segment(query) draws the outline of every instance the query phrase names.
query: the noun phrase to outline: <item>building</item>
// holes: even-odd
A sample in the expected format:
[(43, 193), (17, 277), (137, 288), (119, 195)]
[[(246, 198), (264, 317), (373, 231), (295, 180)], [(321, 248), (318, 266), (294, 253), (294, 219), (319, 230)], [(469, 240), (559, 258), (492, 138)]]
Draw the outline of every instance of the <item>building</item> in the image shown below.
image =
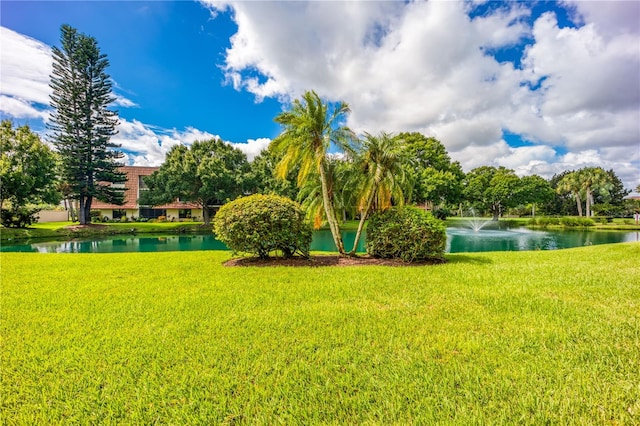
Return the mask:
[(157, 206), (142, 206), (138, 204), (141, 192), (147, 189), (145, 184), (143, 178), (150, 175), (160, 168), (158, 167), (123, 166), (121, 170), (126, 173), (127, 182), (121, 186), (126, 189), (124, 196), (124, 205), (118, 205), (106, 203), (94, 199), (91, 210), (93, 212), (98, 211), (102, 219), (120, 219), (125, 215), (128, 219), (137, 218), (155, 219), (162, 217), (169, 221), (190, 220), (201, 221), (203, 216), (201, 207), (195, 204), (181, 202), (177, 199), (174, 203)]

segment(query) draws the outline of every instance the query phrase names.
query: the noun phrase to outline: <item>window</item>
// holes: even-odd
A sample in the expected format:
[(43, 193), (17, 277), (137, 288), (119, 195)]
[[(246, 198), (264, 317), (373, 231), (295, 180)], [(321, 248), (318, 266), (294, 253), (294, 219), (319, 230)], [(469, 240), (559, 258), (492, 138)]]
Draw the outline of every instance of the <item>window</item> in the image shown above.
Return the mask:
[(139, 177), (138, 175), (138, 186), (140, 190), (147, 190), (148, 188), (148, 187), (144, 181), (145, 176), (140, 175)]
[(180, 209), (179, 212), (179, 219), (189, 219), (193, 216), (191, 216), (192, 212), (191, 209)]
[(126, 210), (122, 209), (114, 209), (112, 212), (112, 218), (115, 220), (121, 219), (122, 217), (126, 217)]
[(161, 216), (165, 216), (166, 218), (166, 209), (158, 209), (143, 207), (142, 206), (139, 210), (139, 214), (141, 218), (142, 217), (149, 219), (156, 219)]

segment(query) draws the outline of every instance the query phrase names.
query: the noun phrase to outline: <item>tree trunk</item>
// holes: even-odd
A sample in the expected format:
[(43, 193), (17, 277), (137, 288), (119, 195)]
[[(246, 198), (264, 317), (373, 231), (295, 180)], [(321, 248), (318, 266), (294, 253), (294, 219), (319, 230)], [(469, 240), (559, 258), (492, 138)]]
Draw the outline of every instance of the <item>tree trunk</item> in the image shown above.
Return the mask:
[(79, 198), (79, 208), (78, 212), (79, 224), (81, 225), (85, 225), (86, 223), (85, 208), (85, 197), (81, 195)]
[(586, 217), (591, 217), (591, 206), (592, 196), (590, 188), (587, 188), (586, 191), (586, 201), (585, 199), (586, 207)]
[(337, 249), (340, 255), (342, 256), (346, 255), (339, 227), (335, 214), (332, 201), (329, 195), (324, 161), (319, 166), (322, 191), (323, 202), (328, 223)]
[(360, 218), (352, 250), (348, 253), (351, 256), (355, 255), (364, 225), (374, 197), (375, 191), (372, 191), (368, 198), (367, 203), (364, 210), (360, 212)]
[(203, 203), (202, 206), (203, 213), (203, 217), (204, 225), (208, 226), (209, 225), (210, 225), (211, 218), (210, 211), (208, 205), (205, 204), (207, 203)]
[(71, 199), (69, 205), (69, 209), (71, 214), (72, 222), (76, 222), (79, 221), (78, 216), (78, 212), (77, 205), (75, 201), (76, 200)]
[(492, 206), (492, 210), (493, 216), (492, 221), (498, 221), (501, 214), (501, 207), (499, 203), (497, 204), (493, 204)]
[(87, 197), (86, 201), (85, 202), (85, 224), (91, 224), (91, 209), (92, 201), (93, 197)]
[(578, 192), (575, 192), (575, 196), (577, 204), (577, 209), (580, 217), (582, 217), (583, 216), (581, 200)]
[[(354, 242), (352, 250), (349, 253), (349, 255), (355, 255), (361, 234), (369, 211), (373, 203), (377, 189), (378, 188), (374, 186), (371, 190), (366, 202), (365, 208), (360, 213), (361, 215)], [(381, 173), (378, 168), (374, 177), (374, 182), (379, 182)]]

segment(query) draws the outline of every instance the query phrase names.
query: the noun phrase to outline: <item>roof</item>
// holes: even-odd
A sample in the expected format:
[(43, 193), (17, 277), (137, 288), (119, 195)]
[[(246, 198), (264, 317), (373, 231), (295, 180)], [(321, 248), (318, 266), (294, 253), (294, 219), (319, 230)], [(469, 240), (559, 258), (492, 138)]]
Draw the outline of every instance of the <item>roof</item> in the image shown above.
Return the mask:
[[(139, 186), (140, 176), (149, 176), (160, 167), (132, 166), (123, 166), (119, 169), (126, 174), (127, 182), (125, 183), (124, 204), (119, 205), (103, 202), (95, 199), (92, 204), (92, 209), (139, 209), (138, 201), (140, 190)], [(154, 207), (164, 209), (182, 209), (199, 208), (200, 206), (196, 204), (180, 202), (176, 202)]]
[(628, 196), (623, 197), (623, 199), (636, 199), (640, 200), (640, 193), (636, 192), (632, 192), (627, 195)]

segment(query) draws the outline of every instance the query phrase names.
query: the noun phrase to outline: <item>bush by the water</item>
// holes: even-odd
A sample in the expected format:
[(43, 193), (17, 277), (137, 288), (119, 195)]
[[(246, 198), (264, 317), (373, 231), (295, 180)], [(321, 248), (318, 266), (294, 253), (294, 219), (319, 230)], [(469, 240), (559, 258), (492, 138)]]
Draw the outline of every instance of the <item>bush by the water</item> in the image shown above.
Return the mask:
[[(545, 227), (550, 226), (578, 227), (585, 227), (594, 226), (595, 222), (592, 218), (568, 216), (559, 218), (557, 217), (547, 217), (533, 218), (529, 220), (528, 225)], [(606, 217), (603, 222), (600, 223), (607, 223)]]
[(21, 206), (16, 206), (9, 209), (3, 209), (0, 213), (0, 221), (3, 226), (17, 228), (25, 228), (39, 221), (36, 214), (41, 210), (37, 208), (33, 209)]
[(368, 253), (374, 257), (398, 259), (408, 262), (422, 260), (443, 259), (446, 241), (446, 228), (444, 222), (434, 217), (429, 213), (415, 207), (407, 206), (403, 207), (396, 207), (383, 212), (376, 213), (370, 218), (367, 228), (367, 237), (366, 248)]
[(213, 225), (216, 237), (235, 252), (247, 252), (263, 258), (268, 257), (270, 252), (279, 251), (285, 257), (290, 257), (297, 253), (308, 258), (312, 234), (311, 226), (305, 219), (305, 213), (299, 204), (282, 196), (257, 194), (237, 199), (226, 204), (219, 210), (214, 218)]

